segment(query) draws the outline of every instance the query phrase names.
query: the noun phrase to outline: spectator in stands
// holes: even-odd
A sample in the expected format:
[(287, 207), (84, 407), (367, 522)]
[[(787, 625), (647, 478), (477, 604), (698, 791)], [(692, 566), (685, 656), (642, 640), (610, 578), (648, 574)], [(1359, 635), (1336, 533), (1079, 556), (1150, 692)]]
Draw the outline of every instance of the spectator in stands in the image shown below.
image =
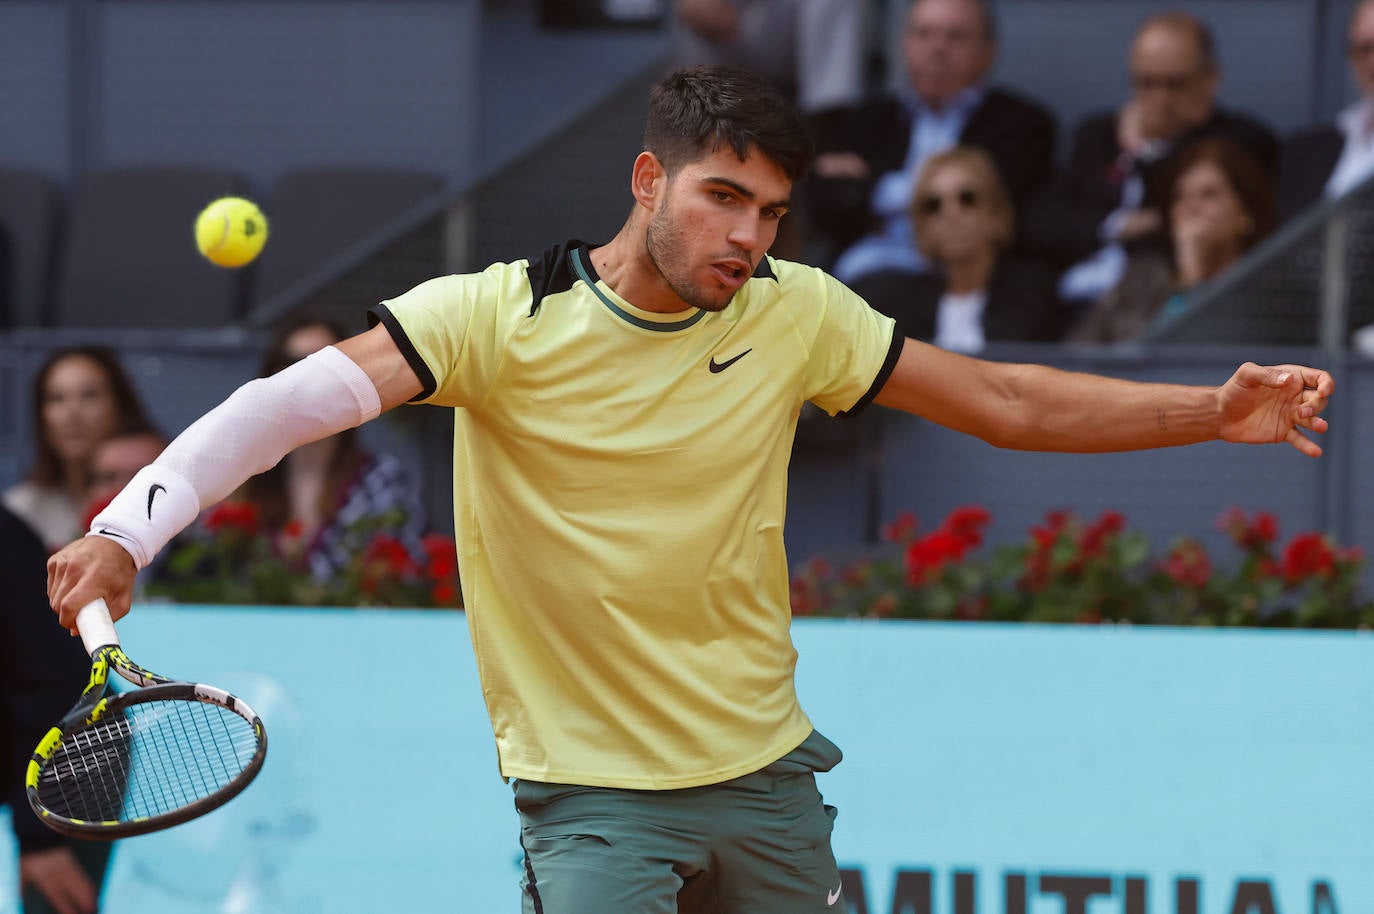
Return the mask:
[[(257, 505), (263, 528), (287, 550), (304, 548), (304, 562), (315, 577), (324, 580), (339, 573), (360, 553), (375, 533), (382, 532), (397, 537), (416, 558), (424, 554), (420, 542), (426, 522), (416, 482), (395, 457), (367, 452), (360, 445), (354, 428), (297, 449), (273, 468), (246, 481), (237, 497)], [(304, 317), (286, 325), (272, 341), (264, 358), (261, 375), (266, 377), (343, 338), (342, 330), (327, 321)]]
[(803, 114), (832, 107), (857, 103), (863, 95), (866, 51), (866, 3), (859, 0), (677, 0), (676, 55), (681, 65), (728, 64), (746, 66), (762, 74), (793, 100)]
[(933, 342), (943, 348), (970, 353), (980, 352), (987, 341), (1055, 341), (1063, 332), (1062, 313), (1055, 295), (1055, 272), (1041, 264), (1008, 258), (1014, 231), (1014, 210), (993, 162), (984, 150), (963, 146), (932, 156), (923, 166), (910, 212), (917, 244), (937, 272), (925, 275), (886, 270), (860, 279), (851, 287), (878, 310), (893, 317), (904, 335)]
[(108, 504), (111, 498), (131, 480), (138, 470), (152, 462), (167, 445), (168, 439), (155, 427), (145, 421), (135, 421), (118, 428), (95, 446), (90, 459), (89, 487), (83, 529), (88, 529), (94, 516)]
[(0, 496), (5, 506), (31, 526), (48, 548), (54, 549), (82, 535), (90, 481), (90, 458), (97, 444), (123, 424), (146, 423), (144, 408), (114, 353), (107, 348), (90, 346), (57, 351), (42, 365), (34, 383), (32, 401), (35, 458), (26, 478)]
[(987, 76), (998, 50), (996, 25), (989, 7), (980, 0), (914, 0), (906, 20), (902, 52), (909, 84), (901, 93), (854, 106), (817, 113), (811, 120), (818, 154), (805, 190), (812, 234), (829, 239), (828, 247), (842, 251), (831, 271), (847, 284), (879, 271), (926, 272), (930, 266), (915, 244), (908, 212), (922, 164), (931, 156), (960, 144), (982, 148), (991, 156), (1016, 207), (1051, 178), (1056, 125), (1050, 113), (1033, 101), (988, 83)]
[(1192, 144), (1177, 158), (1176, 175), (1171, 183), (1168, 233), (1171, 240), (1171, 257), (1145, 247), (1132, 254), (1120, 281), (1095, 305), (1069, 336), (1076, 341), (1107, 342), (1137, 338), (1156, 320), (1169, 317), (1187, 307), (1184, 293), (1216, 278), (1270, 231), (1275, 221), (1274, 189), (1263, 167), (1245, 150), (1223, 137), (1209, 137)]
[(1198, 138), (1224, 136), (1251, 154), (1271, 177), (1277, 166), (1277, 142), (1270, 130), (1253, 118), (1217, 107), (1216, 94), (1221, 75), (1213, 36), (1206, 23), (1184, 11), (1151, 16), (1138, 28), (1129, 55), (1132, 96), (1118, 110), (1089, 115), (1077, 129), (1068, 165), (1050, 189), (1032, 207), (1025, 227), (1032, 251), (1067, 269), (1060, 286), (1061, 297), (1070, 302), (1093, 302), (1120, 281), (1131, 250), (1151, 246), (1167, 255), (1166, 210), (1168, 203), (1168, 178), (1181, 151)]
[[(85, 682), (89, 662), (79, 641), (52, 627), (46, 605), (45, 566), (49, 551), (27, 524), (7, 509), (0, 507), (0, 622), (0, 762), (3, 766), (3, 787), (0, 791), (0, 806), (8, 804), (19, 849), (19, 872), (25, 914), (91, 914), (98, 910), (98, 893), (112, 845), (108, 842), (65, 839), (39, 822), (30, 810), (25, 794), (23, 773), (32, 752), (45, 732), (67, 712), (75, 699), (74, 684)], [(0, 897), (0, 909), (11, 910), (4, 899)]]
[(1347, 61), (1362, 97), (1337, 115), (1336, 123), (1297, 133), (1285, 141), (1281, 159), (1278, 192), (1279, 217), (1286, 220), (1324, 197), (1335, 198), (1347, 192), (1374, 174), (1374, 0), (1362, 0), (1353, 9), (1347, 28)]

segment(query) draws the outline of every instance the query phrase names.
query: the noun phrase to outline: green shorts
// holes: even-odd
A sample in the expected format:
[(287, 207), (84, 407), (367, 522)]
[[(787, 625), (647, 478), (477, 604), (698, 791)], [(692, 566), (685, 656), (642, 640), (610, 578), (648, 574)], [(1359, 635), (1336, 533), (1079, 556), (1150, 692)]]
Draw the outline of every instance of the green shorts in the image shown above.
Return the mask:
[(797, 749), (757, 772), (718, 784), (678, 790), (654, 791), (562, 785), (523, 781), (513, 782), (525, 857), (522, 884), (523, 914), (833, 914), (847, 910), (840, 893), (840, 875), (830, 844), (836, 809), (823, 803), (813, 773), (830, 769), (842, 758), (838, 748), (815, 730)]

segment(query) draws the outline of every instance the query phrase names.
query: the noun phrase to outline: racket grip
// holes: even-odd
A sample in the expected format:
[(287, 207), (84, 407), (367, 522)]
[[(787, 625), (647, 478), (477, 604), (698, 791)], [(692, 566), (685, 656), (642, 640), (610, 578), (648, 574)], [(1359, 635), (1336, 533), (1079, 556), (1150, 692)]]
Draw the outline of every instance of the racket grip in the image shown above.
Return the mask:
[(107, 605), (103, 598), (97, 598), (79, 610), (76, 619), (77, 628), (87, 653), (93, 655), (99, 648), (109, 645), (120, 645), (119, 639)]

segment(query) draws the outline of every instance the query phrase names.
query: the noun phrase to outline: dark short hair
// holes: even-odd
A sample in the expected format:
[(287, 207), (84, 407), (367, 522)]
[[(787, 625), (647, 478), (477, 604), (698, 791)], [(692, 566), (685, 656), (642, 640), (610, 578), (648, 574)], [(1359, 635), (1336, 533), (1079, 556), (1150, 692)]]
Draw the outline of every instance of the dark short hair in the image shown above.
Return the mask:
[(1239, 144), (1220, 136), (1208, 136), (1195, 141), (1181, 151), (1170, 171), (1169, 196), (1171, 204), (1179, 181), (1185, 173), (1202, 162), (1210, 162), (1216, 165), (1236, 194), (1253, 224), (1252, 232), (1244, 241), (1243, 249), (1247, 250), (1272, 231), (1276, 223), (1275, 193), (1270, 176), (1256, 158)]
[(43, 417), (44, 400), (49, 377), (59, 363), (70, 358), (83, 358), (93, 362), (98, 366), (108, 385), (117, 410), (116, 426), (148, 422), (142, 403), (114, 351), (104, 346), (78, 346), (59, 349), (51, 353), (43, 363), (35, 377), (31, 391), (33, 439), (35, 443), (35, 458), (27, 478), (38, 485), (48, 487), (64, 484), (64, 469), (60, 458), (48, 438)]
[(767, 79), (743, 67), (721, 65), (681, 68), (663, 79), (651, 92), (642, 148), (656, 155), (670, 173), (727, 145), (743, 161), (753, 148), (777, 164), (794, 183), (803, 177), (814, 153), (813, 143), (795, 110)]

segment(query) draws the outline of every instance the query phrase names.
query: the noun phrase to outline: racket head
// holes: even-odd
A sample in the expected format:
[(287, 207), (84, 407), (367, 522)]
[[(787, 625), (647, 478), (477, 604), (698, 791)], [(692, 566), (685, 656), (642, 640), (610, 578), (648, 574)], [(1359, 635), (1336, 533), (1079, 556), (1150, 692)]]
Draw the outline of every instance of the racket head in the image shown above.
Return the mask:
[(77, 838), (108, 839), (144, 834), (177, 825), (216, 809), (242, 791), (261, 770), (267, 747), (266, 732), (259, 717), (241, 698), (204, 683), (164, 682), (92, 702), (90, 689), (61, 725), (50, 730), (33, 754), (26, 773), (26, 791), (30, 805), (40, 820), (57, 832)]

